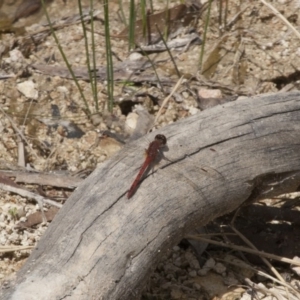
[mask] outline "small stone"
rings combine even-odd
[[[129,113],[126,118],[126,123],[125,121],[127,128],[128,126],[127,130],[133,132],[137,125],[138,121],[138,114],[136,113]]]
[[[183,284],[184,286],[192,288],[194,281],[192,280],[187,280],[183,282]]]
[[[17,209],[17,214],[18,218],[24,217],[25,215],[25,211],[23,207],[21,207]]]
[[[198,270],[197,274],[200,276],[204,276],[210,271],[206,269],[200,269],[202,270]]]
[[[186,100],[189,96],[189,93],[185,92],[183,92],[182,95]]]
[[[174,275],[172,274],[167,274],[165,278],[169,281],[175,280],[174,279]]]
[[[6,228],[6,231],[8,234],[12,234],[13,230],[11,226],[8,225]]]
[[[215,260],[211,258],[209,259],[208,259],[201,270],[198,270],[198,275],[201,276],[205,276],[213,267],[214,269],[215,264]]]
[[[11,62],[22,62],[24,59],[24,57],[21,51],[16,49],[13,50],[9,52]]]
[[[171,292],[171,299],[181,299],[183,294],[182,291],[181,291],[178,289],[172,289]]]
[[[163,284],[162,283],[161,288],[164,290],[166,290],[170,288],[171,284],[171,282],[167,282]]]
[[[214,267],[214,269],[218,274],[222,274],[226,271],[226,267],[221,263],[217,263]]]
[[[38,92],[35,88],[35,85],[33,81],[29,80],[27,81],[22,82],[18,84],[17,83],[17,88],[25,97],[30,98],[36,100],[38,99]]]
[[[58,86],[57,89],[57,91],[61,92],[62,94],[69,95],[69,91],[67,87],[63,86]]]
[[[6,218],[4,213],[1,213],[0,216],[0,222],[4,222]]]
[[[18,220],[21,222],[26,222],[27,220],[28,219],[24,216],[25,217],[22,217]]]
[[[7,241],[7,236],[5,235],[1,235],[0,238],[0,245],[5,245]]]
[[[199,112],[201,111],[197,108],[195,107],[190,107],[189,109],[189,113],[192,115],[194,115],[198,113]]]
[[[181,283],[182,283],[187,280],[188,277],[184,275],[183,276],[179,276],[178,278],[178,282]]]
[[[204,265],[205,268],[213,268],[215,265],[216,264],[214,259],[213,258],[209,258],[211,259],[208,259]]]
[[[139,54],[141,53],[134,52],[129,55],[129,60],[132,61],[139,60],[143,58],[143,55]]]
[[[197,276],[197,272],[194,270],[193,270],[189,272],[189,276],[192,277],[196,277]]]
[[[177,252],[180,251],[180,247],[178,246],[174,246],[173,249],[173,251]]]
[[[174,261],[174,265],[178,267],[181,267],[182,266],[182,262],[181,257],[179,257]]]
[[[221,90],[217,89],[210,89],[202,88],[198,90],[198,95],[203,98],[222,98],[222,94]]]
[[[200,289],[201,291],[201,287],[198,283],[194,283],[193,286],[194,289],[199,291]]]
[[[13,243],[16,244],[18,241],[19,243],[19,234],[18,234],[15,232],[14,232],[8,236],[8,240]]]
[[[188,262],[190,267],[197,270],[200,269],[200,266],[198,261],[194,254],[190,252],[186,252],[185,255],[185,257]]]

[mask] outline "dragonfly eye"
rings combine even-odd
[[[159,134],[155,136],[155,140],[156,140],[160,141],[162,145],[165,145],[167,142],[167,140],[165,136],[161,134]]]

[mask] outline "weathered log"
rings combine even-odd
[[[126,196],[126,191],[132,182],[143,159],[141,149],[145,148],[145,140],[140,140],[127,146],[120,152],[93,172],[75,191],[57,215],[11,286],[3,295],[1,299],[31,300],[36,299],[133,299],[139,297],[146,280],[162,255],[179,241],[194,227],[203,225],[215,218],[232,211],[247,201],[254,201],[263,197],[294,190],[299,185],[300,155],[300,92],[293,92],[259,96],[240,100],[210,109],[164,128],[160,132],[168,138],[168,151],[164,154],[174,162],[162,161],[161,167],[143,181],[136,193],[129,201]],[[207,176],[200,171],[202,165],[218,170]],[[151,141],[156,133],[152,133],[149,138]],[[182,172],[174,172],[174,166]]]

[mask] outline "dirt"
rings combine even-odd
[[[95,58],[99,69],[97,85],[99,104],[95,103],[86,71],[85,39],[78,15],[77,1],[47,1],[47,10],[56,27],[55,32],[66,57],[80,78],[79,83],[93,117],[88,116],[86,107],[76,85],[65,68],[65,64],[47,24],[43,11],[35,0],[19,1],[1,0],[0,5],[0,109],[0,170],[26,172],[30,169],[38,172],[59,174],[84,178],[94,169],[122,148],[122,142],[141,135],[149,128],[163,101],[179,80],[173,63],[167,51],[149,53],[149,58],[156,63],[156,71],[162,82],[162,90],[151,65],[128,79],[128,71],[132,71],[130,60],[137,66],[144,58],[139,54],[128,53],[128,40],[112,37],[113,64],[121,67],[115,75],[114,97],[115,103],[111,112],[108,111],[107,81],[105,73],[106,59],[102,4],[95,2]],[[260,1],[230,1],[225,15],[225,0],[221,19],[217,0],[212,3],[202,68],[198,67],[202,45],[194,39],[189,48],[171,49],[178,69],[184,77],[183,82],[163,110],[153,128],[158,129],[193,114],[201,113],[202,108],[234,100],[239,96],[249,96],[265,93],[299,90],[300,66],[300,48],[299,1],[272,1],[273,5],[289,23],[292,28]],[[248,290],[244,285],[244,276],[262,284],[263,280],[248,267],[237,269],[227,262],[233,259],[227,249],[210,246],[202,256],[184,242],[167,255],[151,277],[143,294],[143,299],[239,299],[247,299]],[[41,224],[21,229],[16,225],[40,209],[39,205],[33,200],[0,190],[0,247],[8,246],[13,249],[0,255],[0,278],[3,287],[24,263],[31,250],[13,250],[18,246],[35,246],[48,224]],[[41,192],[37,184],[20,182],[20,186],[36,193],[41,193],[63,204],[73,189],[66,189],[44,184]],[[115,36],[124,30],[125,26],[122,22],[119,1],[109,1],[111,35]],[[206,8],[195,26],[195,31],[203,40],[204,24],[207,13]],[[153,1],[155,12],[160,12],[167,8],[162,1]],[[128,20],[129,1],[122,1],[124,14]],[[286,264],[281,271],[297,281]],[[92,59],[91,33],[88,29],[89,58]],[[290,257],[297,254],[297,245],[285,252]],[[277,239],[284,242],[285,233],[291,228],[281,228],[281,238]],[[170,1],[170,8],[179,5],[179,1]],[[90,1],[82,1],[84,13]],[[181,39],[186,35],[182,33],[173,39]],[[233,258],[241,265],[240,259],[237,255]],[[88,21],[85,28],[90,29],[92,25]],[[274,201],[269,201],[268,206],[274,206]],[[137,121],[141,113],[144,119]],[[127,63],[128,70],[121,63]],[[297,211],[299,206],[295,205],[293,209]],[[24,164],[19,160],[24,156]],[[204,107],[201,101],[207,101]]]

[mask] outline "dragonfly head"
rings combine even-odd
[[[166,137],[164,136],[165,135],[159,134],[155,136],[155,140],[159,142],[162,146],[166,145],[167,141]]]

